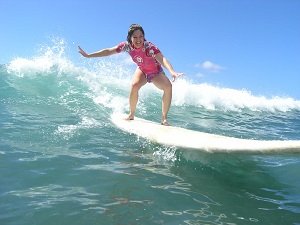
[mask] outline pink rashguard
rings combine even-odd
[[[117,47],[117,51],[118,53],[123,52],[128,52],[132,59],[138,66],[145,75],[146,78],[148,82],[151,82],[152,78],[162,72],[163,72],[163,70],[160,63],[155,59],[155,55],[159,53],[160,53],[160,51],[155,45],[150,42],[146,41],[144,41],[144,47],[137,49],[133,48],[127,41],[125,42],[121,42]]]

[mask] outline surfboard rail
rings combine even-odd
[[[174,126],[164,126],[158,123],[140,118],[137,117],[133,120],[125,120],[126,115],[122,114],[113,114],[111,117],[111,121],[119,128],[127,132],[144,138],[156,143],[168,146],[175,146],[180,148],[184,148],[196,150],[200,150],[210,152],[219,152],[226,151],[231,152],[256,151],[260,151],[264,152],[269,151],[291,151],[300,152],[300,140],[266,140],[244,139],[213,134],[183,128]]]

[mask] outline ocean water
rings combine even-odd
[[[45,47],[35,55],[25,58],[15,58],[0,67],[0,224],[5,225],[66,224],[91,225],[178,224],[198,225],[203,224],[228,224],[279,225],[300,224],[300,150],[291,152],[219,153],[210,153],[179,148],[162,146],[122,131],[115,127],[109,117],[115,112],[127,112],[130,81],[134,67],[124,55],[103,59],[83,60],[76,63],[69,58],[65,52],[66,45],[57,42],[54,46]],[[256,96],[247,90],[238,90],[193,82],[186,76],[173,84],[174,94],[172,105],[169,115],[169,122],[174,125],[190,129],[229,136],[253,139],[284,140],[300,140],[300,100],[287,97]],[[161,92],[148,83],[140,92],[137,116],[159,122],[161,114]]]

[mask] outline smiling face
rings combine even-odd
[[[145,38],[144,40],[144,35],[142,31],[140,30],[135,30],[132,35],[131,38],[131,43],[133,44],[134,48],[141,48],[143,46],[144,42]]]
[[[141,48],[146,40],[145,37],[145,33],[142,27],[138,24],[132,24],[129,28],[127,36],[127,40],[130,45],[135,48]]]

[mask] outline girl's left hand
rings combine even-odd
[[[178,73],[176,72],[172,74],[172,82],[173,82],[178,78],[180,78],[178,77],[185,75],[182,73]]]

